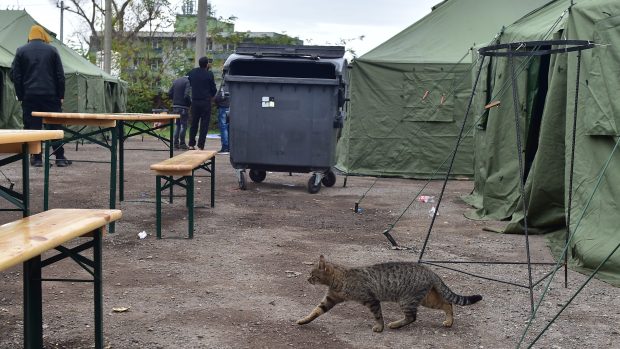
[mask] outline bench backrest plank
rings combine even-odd
[[[9,223],[0,226],[0,271],[24,262],[64,243],[72,239],[89,233],[121,218],[122,214],[120,210],[88,209],[53,209]]]
[[[214,151],[196,150],[198,151],[188,151],[150,166],[151,170],[155,170],[157,174],[164,175],[168,175],[187,176],[192,174],[192,171],[215,156],[216,152]]]

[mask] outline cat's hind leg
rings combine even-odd
[[[438,292],[433,287],[427,294],[423,300],[422,299],[421,305],[430,308],[443,310],[447,316],[443,322],[443,327],[451,327],[453,323],[454,319],[453,314],[453,308],[452,304],[444,300]]]
[[[297,320],[297,324],[302,325],[306,324],[312,321],[321,315],[327,312],[337,304],[343,301],[338,298],[331,295],[327,294],[323,299],[320,304],[315,307],[310,314],[303,318]]]
[[[448,302],[444,302],[441,309],[444,310],[445,314],[446,314],[446,318],[443,322],[443,326],[446,327],[450,327],[452,326],[454,321],[453,312],[453,306],[452,304]]]
[[[381,307],[380,301],[374,299],[372,300],[368,300],[361,303],[365,306],[368,307],[373,314],[375,318],[375,324],[372,328],[374,332],[382,332],[384,328],[384,322]]]
[[[392,329],[397,329],[407,325],[415,321],[417,316],[417,312],[418,302],[401,302],[401,309],[404,314],[404,318],[400,320],[388,323],[388,327]]]

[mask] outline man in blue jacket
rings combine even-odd
[[[32,111],[51,112],[61,112],[62,104],[64,100],[65,86],[64,72],[60,56],[56,48],[49,44],[51,40],[44,28],[38,25],[33,25],[30,30],[27,44],[18,48],[12,63],[11,76],[18,100],[22,102],[23,122],[25,129],[42,130],[42,118],[32,116]],[[62,142],[53,142],[52,146],[56,157],[56,166],[61,167],[69,166],[72,162],[65,158]],[[42,167],[42,154],[33,154],[30,161],[32,166]],[[53,125],[49,128],[58,129],[59,125]]]
[[[199,127],[199,136],[197,145],[199,149],[203,150],[205,145],[211,113],[211,104],[213,99],[217,92],[213,73],[209,69],[210,60],[206,57],[199,58],[199,67],[191,70],[188,77],[191,86],[192,96],[192,117],[189,140],[189,150],[195,149],[196,143],[195,139]]]

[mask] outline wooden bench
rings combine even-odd
[[[102,238],[107,224],[121,218],[122,214],[119,210],[77,209],[53,209],[0,226],[0,272],[23,262],[24,348],[35,348],[39,349],[43,347],[42,309],[42,281],[94,282],[94,292],[95,348],[103,348],[102,305]],[[85,280],[67,279],[42,279],[42,268],[64,259],[71,258],[94,277]],[[93,238],[77,247],[67,248],[60,245],[79,237]],[[42,261],[40,255],[51,249],[61,252]],[[89,248],[93,248],[93,256],[92,260],[79,253]]]
[[[210,173],[211,185],[211,207],[215,207],[215,151],[208,151],[201,150],[197,151],[188,151],[150,166],[151,170],[156,172],[156,211],[157,239],[161,238],[161,192],[169,188],[169,202],[173,203],[173,186],[177,185],[186,189],[186,205],[188,208],[188,237],[193,239],[194,201],[194,172],[198,169],[203,169]],[[161,179],[166,179],[163,187]]]

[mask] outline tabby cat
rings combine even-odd
[[[388,327],[394,329],[402,327],[415,321],[418,305],[430,308],[443,310],[446,314],[446,318],[442,325],[449,327],[453,325],[453,313],[452,304],[463,305],[474,304],[482,299],[481,295],[463,296],[453,293],[443,282],[440,277],[428,268],[420,264],[412,262],[391,262],[356,268],[349,268],[327,262],[322,254],[318,264],[312,269],[308,281],[312,284],[321,284],[329,286],[327,293],[319,305],[315,307],[309,315],[297,321],[299,325],[307,324],[326,312],[339,303],[350,300],[358,302],[368,307],[374,315],[376,324],[372,327],[374,332],[383,332],[384,324],[380,301],[398,302],[404,314],[403,319],[389,323]]]

